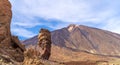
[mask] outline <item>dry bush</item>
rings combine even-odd
[[[25,58],[23,64],[21,65],[59,65],[61,64],[57,63],[47,60],[40,59],[40,53],[34,46],[30,46],[24,53]]]
[[[40,56],[40,52],[33,46],[31,46],[24,52],[24,56],[28,58],[35,58]]]

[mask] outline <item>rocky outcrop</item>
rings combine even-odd
[[[21,44],[19,40],[16,36],[12,36],[10,30],[10,25],[12,16],[11,5],[9,1],[7,0],[0,0],[0,55],[4,55],[9,56],[6,58],[10,57],[9,58],[16,61],[21,62],[24,60],[24,56],[23,51],[24,53],[25,49],[24,45]]]
[[[45,63],[50,63],[48,64],[50,65],[54,65],[54,63],[54,62],[47,61],[49,58],[51,54],[51,35],[50,31],[49,31],[46,29],[41,29],[39,34],[38,37],[39,40],[37,45],[33,46],[29,46],[29,48],[26,48],[28,49],[24,52],[24,56],[25,58],[23,62],[23,65],[48,65]],[[49,64],[51,63],[53,63],[53,64]]]
[[[15,61],[8,56],[6,55],[1,55],[0,53],[0,65],[21,65],[21,63]]]
[[[7,40],[8,43],[10,43],[10,37],[11,35],[10,30],[10,26],[12,15],[11,8],[11,4],[7,1],[9,0],[0,0],[0,43],[6,43],[1,41]]]
[[[41,49],[40,51],[41,53],[41,58],[44,59],[48,60],[51,54],[51,35],[50,31],[49,31],[46,29],[41,29],[41,30],[38,36],[38,44]]]
[[[17,36],[11,36],[12,41],[12,45],[14,48],[17,47],[21,49],[23,51],[25,51],[26,50],[24,45],[22,44],[21,43],[18,38]]]
[[[4,43],[3,45],[1,42],[0,47],[0,55],[5,55],[9,57],[8,60],[10,58],[11,59],[18,62],[22,62],[24,59],[24,54],[25,48],[20,42],[17,37],[13,36],[11,36],[11,42],[9,44],[11,45],[7,45]],[[9,42],[5,41],[3,41],[7,43]]]

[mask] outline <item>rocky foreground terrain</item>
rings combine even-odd
[[[57,30],[52,32],[52,48],[50,45],[51,54],[49,60],[47,60],[39,58],[39,53],[38,55],[39,49],[38,47],[37,49],[37,43],[39,38],[36,36],[30,39],[24,41],[23,44],[19,41],[18,37],[16,36],[11,35],[10,29],[10,25],[12,16],[11,5],[9,1],[7,0],[0,0],[0,65],[94,65],[113,64],[119,64],[120,48],[119,49],[120,45],[119,43],[120,41],[120,35],[110,32],[94,28],[92,28],[85,26],[71,25],[65,28]]]

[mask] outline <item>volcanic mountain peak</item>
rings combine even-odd
[[[114,33],[104,30],[99,29],[86,26],[82,25],[78,25],[72,24],[67,27],[53,31],[51,32],[52,48],[52,52],[51,59],[57,60],[61,60],[62,57],[62,59],[64,58],[65,60],[69,60],[70,58],[72,61],[74,57],[75,59],[75,60],[79,58],[80,58],[79,61],[82,58],[84,59],[89,60],[85,58],[87,58],[91,58],[97,60],[95,59],[99,57],[94,58],[96,57],[93,55],[108,56],[113,56],[120,57],[120,35],[115,33]],[[27,46],[25,47],[29,47],[29,45],[34,45],[32,46],[36,45],[37,41],[38,41],[37,36],[34,37],[29,39],[22,42]],[[59,51],[60,51],[59,53],[55,53]],[[67,57],[70,56],[71,58]],[[82,53],[86,52],[85,53],[85,54]],[[83,58],[84,56],[86,57],[84,58]],[[65,59],[66,56],[67,59]],[[89,55],[86,55],[87,54]],[[91,55],[92,53],[92,56]]]
[[[79,27],[79,25],[71,24],[68,26],[68,31],[71,32],[74,28]]]
[[[76,27],[81,26],[76,24],[71,24],[67,27]]]

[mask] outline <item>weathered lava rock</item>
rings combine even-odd
[[[24,55],[25,47],[24,47],[16,36],[12,36],[10,30],[10,25],[12,16],[11,5],[9,1],[7,0],[0,0],[0,55],[5,55],[9,57],[13,60],[21,62],[24,60]]]
[[[0,0],[0,43],[3,43],[1,42],[9,38],[10,39],[11,34],[10,31],[10,25],[12,16],[11,5],[9,1],[7,0]],[[10,40],[6,40],[8,41],[6,42],[10,42]]]
[[[48,60],[51,54],[51,34],[49,30],[45,29],[41,29],[39,34],[38,37],[38,43],[39,47],[43,50],[40,50],[41,54],[41,58],[44,59]]]

